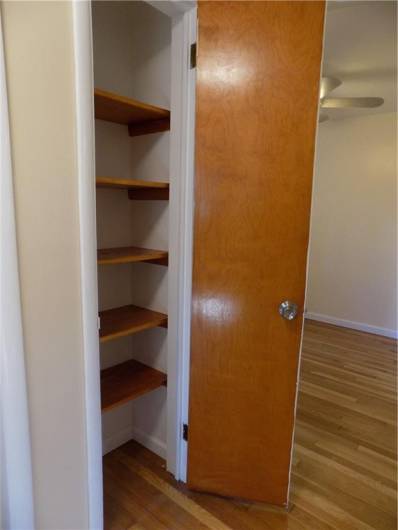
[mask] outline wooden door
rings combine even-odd
[[[194,489],[283,505],[287,500],[305,286],[311,193],[322,45],[324,3],[311,1],[217,2],[199,2],[199,45],[197,71],[196,153],[193,290],[188,457],[188,485]],[[285,320],[278,312],[279,304],[288,298],[299,305],[299,314],[295,320]]]

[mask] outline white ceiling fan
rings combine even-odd
[[[342,81],[336,78],[330,77],[322,77],[320,89],[320,105],[321,109],[327,109],[331,108],[335,109],[340,108],[372,108],[380,106],[384,103],[384,99],[380,97],[329,97],[329,93],[342,84]],[[329,119],[329,117],[326,113],[321,111],[319,117],[319,122],[323,122]]]

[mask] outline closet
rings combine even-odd
[[[95,81],[98,273],[100,321],[103,448],[106,453],[132,438],[166,459],[167,469],[191,488],[212,493],[285,505],[288,500],[292,442],[305,289],[312,178],[317,118],[324,12],[324,2],[199,2],[198,13],[170,18],[157,9],[164,2],[100,2],[93,2],[94,77]],[[187,2],[165,2],[169,9],[181,9]],[[196,23],[199,46],[197,68],[195,60]]]
[[[133,438],[161,456],[166,457],[168,325],[169,156],[170,142],[171,19],[145,2],[136,1],[122,2],[92,2],[95,101],[95,111],[98,267],[99,323],[101,367],[101,398],[104,453]]]

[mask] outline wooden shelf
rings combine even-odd
[[[170,111],[162,108],[146,104],[133,99],[95,88],[94,92],[95,112],[95,118],[128,126],[130,136],[135,136],[165,131],[170,129]]]
[[[97,252],[97,260],[99,265],[112,264],[118,264],[140,262],[148,262],[163,265],[168,265],[168,252],[166,251],[134,247],[120,247],[118,248],[99,249]]]
[[[96,188],[122,189],[127,190],[130,199],[135,200],[168,200],[169,196],[169,182],[147,181],[135,179],[124,179],[105,177],[96,177]]]
[[[100,320],[100,329],[99,333],[101,342],[105,342],[116,338],[129,335],[148,329],[156,327],[167,327],[167,315],[147,309],[132,305],[129,305],[99,312]]]
[[[119,406],[166,384],[167,380],[167,375],[159,371],[134,360],[130,360],[125,362],[101,371],[101,407],[103,412],[107,411],[115,407]]]

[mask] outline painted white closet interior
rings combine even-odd
[[[157,250],[161,252],[139,257],[130,251],[122,251],[124,258],[116,257],[116,261],[144,259],[158,260],[121,263],[107,263],[114,253],[106,251],[99,254],[98,277],[101,347],[103,449],[107,452],[132,438],[166,458],[167,422],[167,389],[165,385],[168,359],[166,316],[168,312],[168,278],[167,255],[169,239],[169,206],[168,195],[170,134],[167,128],[167,113],[153,108],[154,117],[158,119],[161,132],[147,133],[148,127],[140,125],[140,130],[133,131],[125,124],[108,121],[125,112],[114,109],[111,96],[95,97],[96,115],[106,119],[95,119],[97,194],[97,238],[99,250],[132,247]],[[96,89],[163,109],[170,110],[171,72],[171,19],[147,3],[138,1],[108,2],[92,3],[94,66],[94,81]],[[126,331],[125,314],[101,312],[132,305],[162,314],[138,313],[135,328]],[[116,179],[130,179],[163,183],[161,188],[151,187],[143,190],[117,188],[113,187]],[[119,395],[127,377],[137,392],[131,395]],[[143,365],[134,365],[121,364],[131,360],[139,361]],[[110,179],[111,185],[103,188],[104,178]],[[115,373],[103,371],[117,365]],[[146,372],[145,366],[155,369]],[[117,328],[120,321],[124,330]]]

